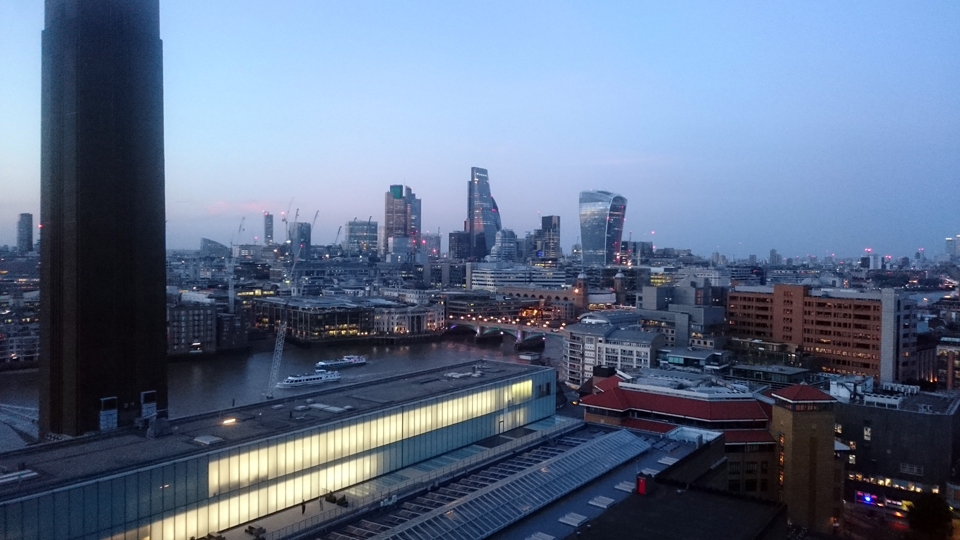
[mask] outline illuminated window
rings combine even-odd
[[[872,428],[868,426],[867,426],[863,428],[863,440],[866,441],[871,441],[872,433]]]

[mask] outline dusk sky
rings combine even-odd
[[[308,223],[319,209],[313,244],[332,243],[340,225],[355,217],[383,222],[384,195],[390,184],[408,184],[423,201],[423,228],[432,232],[462,231],[471,166],[486,167],[504,226],[522,234],[539,226],[537,213],[561,215],[562,246],[567,253],[578,237],[577,198],[582,189],[605,189],[628,198],[624,237],[708,254],[766,258],[772,247],[787,255],[859,255],[866,246],[884,254],[943,253],[944,236],[960,234],[960,2],[427,2],[215,1],[161,0],[164,59],[167,243],[170,248],[199,248],[201,236],[229,243],[244,215],[247,229],[236,242],[262,241],[262,210],[279,215],[291,204]],[[40,59],[43,1],[1,0],[0,5],[0,244],[15,244],[17,214],[29,211],[40,219]]]

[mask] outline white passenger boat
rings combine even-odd
[[[314,374],[294,375],[289,376],[284,380],[276,384],[276,388],[293,388],[303,386],[315,385],[330,382],[338,382],[341,377],[338,371],[329,371],[318,369]]]
[[[316,368],[320,369],[343,368],[347,367],[360,366],[365,364],[366,360],[364,356],[354,355],[348,355],[336,360],[321,361],[316,363]]]

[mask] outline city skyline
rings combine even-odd
[[[930,257],[944,252],[943,238],[960,232],[960,218],[950,204],[960,170],[960,121],[958,7],[950,4],[902,5],[709,6],[553,5],[545,12],[534,5],[403,9],[387,6],[290,4],[279,9],[248,3],[163,3],[160,34],[164,42],[168,247],[196,249],[202,236],[228,242],[240,219],[300,207],[302,216],[321,211],[312,237],[317,244],[332,243],[339,226],[356,216],[377,215],[382,185],[412,185],[423,201],[423,229],[434,234],[463,230],[462,179],[473,165],[489,169],[504,226],[521,234],[539,227],[538,212],[576,223],[578,192],[594,188],[617,192],[636,203],[624,226],[624,239],[744,258],[775,248],[785,256],[857,256],[868,246],[885,255],[911,255],[922,246]],[[39,61],[42,3],[23,2],[0,5],[0,78],[11,82],[0,89],[0,186],[0,244],[15,245],[18,214],[39,214]],[[491,36],[486,40],[463,40],[455,20],[468,20]],[[577,239],[575,228],[567,227],[560,241],[566,253]],[[252,242],[258,231],[249,226],[238,242]]]

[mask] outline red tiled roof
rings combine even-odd
[[[581,404],[622,411],[630,409],[648,411],[665,415],[709,421],[752,420],[766,421],[769,417],[757,399],[704,400],[632,390],[626,391],[617,387],[598,394],[583,396]]]
[[[724,430],[724,435],[726,444],[761,443],[774,443],[775,441],[772,435],[767,430]]]
[[[622,421],[621,425],[626,428],[635,429],[656,433],[666,433],[678,427],[677,425],[663,422],[659,422],[643,419],[627,418]]]
[[[613,376],[599,381],[594,383],[594,388],[603,391],[607,391],[619,387],[621,380],[618,376]]]
[[[774,397],[786,400],[791,402],[828,401],[836,401],[833,397],[812,386],[804,384],[798,384],[773,392]]]
[[[772,419],[772,404],[762,400],[757,400],[760,406],[767,418]]]

